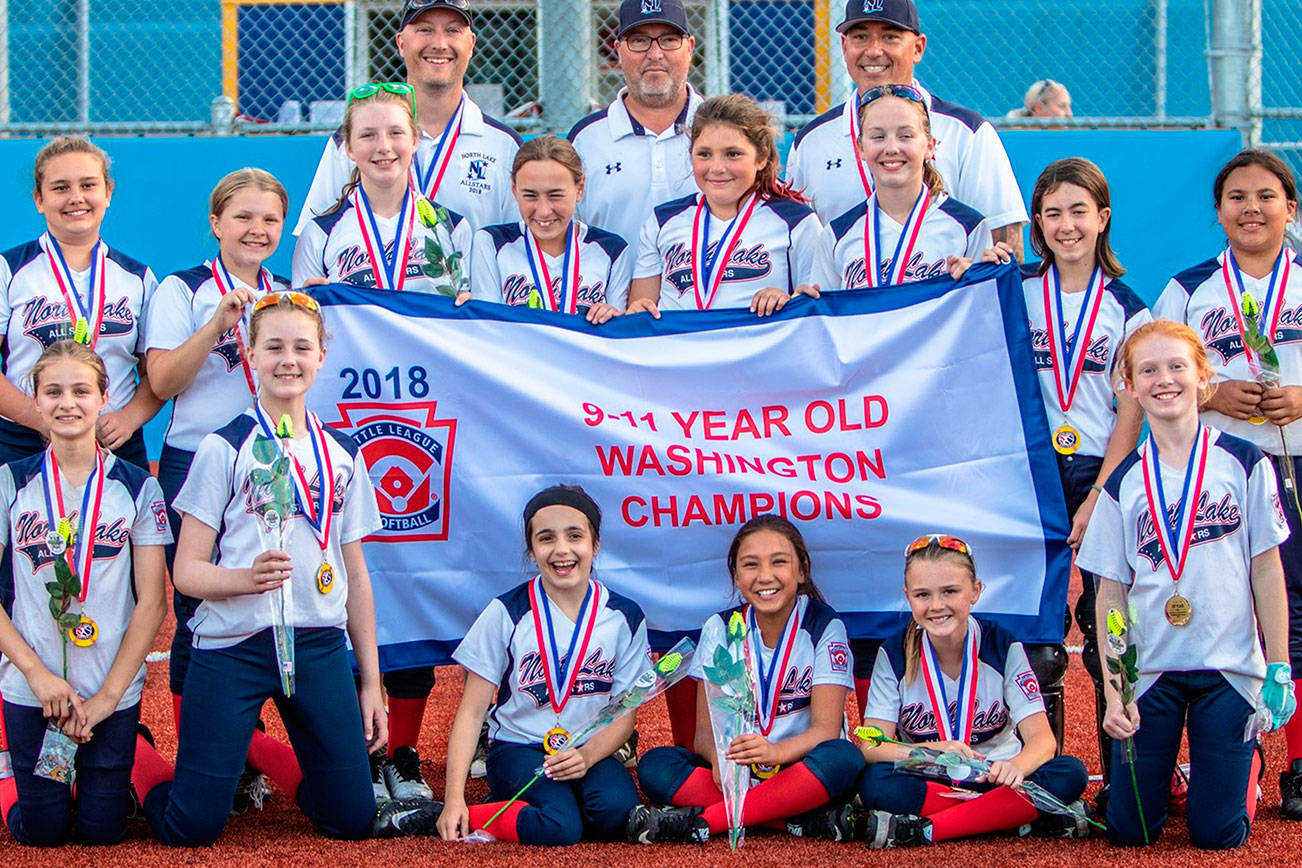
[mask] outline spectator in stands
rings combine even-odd
[[[1045,78],[1036,81],[1028,89],[1024,97],[1024,107],[1009,111],[1008,118],[1058,118],[1073,117],[1071,96],[1066,86],[1052,79]]]

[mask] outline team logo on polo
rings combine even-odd
[[[359,243],[346,246],[336,255],[336,268],[339,275],[337,282],[368,288],[375,288],[376,284],[371,258],[364,245]],[[407,279],[416,279],[424,276],[423,266],[426,260],[422,244],[414,240],[408,257],[405,273]],[[395,241],[384,244],[384,258],[389,259],[393,258]],[[220,352],[219,348],[215,347],[214,352]]]
[[[904,275],[904,282],[912,282],[940,277],[948,274],[944,257],[929,263],[925,261],[921,252],[915,252],[906,267]],[[844,284],[846,288],[868,288],[867,274],[863,257],[851,259],[844,272]],[[882,260],[878,285],[889,279],[892,269],[891,259]]]
[[[1217,354],[1225,365],[1244,353],[1244,346],[1237,319],[1232,312],[1223,307],[1214,307],[1204,314],[1199,325],[1207,349]],[[1282,310],[1272,341],[1273,345],[1302,342],[1302,305]]]
[[[233,371],[241,365],[241,355],[235,329],[231,328],[222,333],[210,351],[220,357],[226,365],[227,372]]]
[[[844,673],[849,670],[851,656],[850,651],[846,643],[835,641],[828,644],[829,664],[830,662],[831,671]]]
[[[526,305],[535,287],[532,277],[521,274],[510,274],[503,281],[503,302],[508,305]],[[576,306],[589,306],[606,301],[605,281],[599,280],[591,284],[580,283],[577,293]],[[559,297],[562,278],[558,276],[552,279],[552,291],[554,299]]]
[[[899,728],[910,736],[913,741],[935,740],[937,734],[937,727],[934,713],[930,705],[919,702],[912,702],[903,706],[900,713]],[[990,705],[983,708],[978,701],[972,724],[973,744],[985,741],[1005,728],[1009,720],[1008,709],[1002,700],[996,700]],[[958,705],[956,700],[948,703],[948,712],[952,719],[957,716]]]
[[[243,483],[241,492],[245,500],[246,514],[257,517],[262,527],[270,533],[277,529],[268,520],[268,507],[277,500],[270,483],[253,483],[251,476],[246,475]],[[339,514],[344,506],[344,478],[332,479],[332,493],[331,508],[332,514]],[[316,474],[308,484],[309,495],[314,502],[319,500],[322,481],[320,475]],[[296,494],[290,503],[288,519],[304,515]]]
[[[613,687],[616,661],[605,653],[603,649],[599,647],[590,651],[580,667],[570,692],[570,696],[579,697],[611,693]],[[521,690],[532,698],[538,710],[550,706],[550,698],[543,658],[537,651],[530,651],[522,656],[518,669],[518,679]]]
[[[340,421],[330,423],[331,427],[348,431],[357,443],[365,459],[376,494],[383,527],[368,540],[437,541],[447,539],[449,523],[448,497],[457,420],[435,419],[436,401],[402,403],[348,402],[337,404]]]
[[[739,245],[732,253],[724,268],[722,282],[727,283],[760,279],[770,274],[772,270],[770,255],[761,243],[747,247]],[[679,242],[670,246],[665,254],[665,278],[681,296],[692,290],[693,281],[690,244]],[[714,255],[718,241],[707,247],[707,257]]]
[[[1102,335],[1093,340],[1087,348],[1083,368],[1084,373],[1108,373],[1111,348],[1110,336]],[[1047,329],[1031,328],[1031,340],[1035,363],[1037,370],[1052,370],[1053,366],[1050,350],[1049,334]],[[1064,326],[1069,333],[1075,325],[1068,323]],[[1057,351],[1063,352],[1060,346]]]
[[[780,717],[789,715],[810,707],[813,683],[813,667],[805,667],[804,669],[792,668],[786,671],[779,693],[776,716]]]
[[[46,349],[59,340],[72,339],[74,325],[68,316],[68,308],[61,299],[52,300],[42,296],[37,296],[28,301],[22,308],[22,332],[37,341]],[[118,337],[130,334],[136,324],[128,296],[123,296],[115,302],[105,304],[103,317],[99,330],[99,337]]]
[[[42,513],[27,509],[19,515],[13,530],[14,547],[29,560],[34,574],[43,567],[54,563],[57,558],[47,549],[46,540],[49,529],[47,519]],[[128,541],[131,528],[125,519],[119,517],[111,522],[98,524],[95,530],[93,560],[98,561],[107,561],[117,556]],[[67,552],[71,556],[71,546]]]
[[[1191,539],[1191,545],[1204,544],[1234,533],[1241,527],[1242,521],[1240,508],[1227,493],[1214,502],[1210,494],[1205,491],[1200,493]],[[1146,508],[1137,518],[1137,552],[1148,561],[1155,572],[1164,561],[1163,553],[1150,512]],[[1173,523],[1177,503],[1168,508],[1168,527]]]

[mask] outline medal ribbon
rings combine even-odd
[[[862,187],[864,191],[865,199],[871,198],[874,189],[871,176],[866,169],[859,143],[859,116],[861,108],[860,97],[856,87],[853,94],[854,109],[849,118],[849,128],[852,144],[854,161],[860,178]]]
[[[1269,341],[1273,343],[1281,314],[1291,269],[1289,250],[1285,247],[1281,251],[1272,270],[1266,296],[1259,312],[1259,328]],[[1242,338],[1245,355],[1255,362],[1256,352],[1247,345],[1246,328],[1242,310],[1242,298],[1245,293],[1242,276],[1231,248],[1227,248],[1222,258],[1222,275],[1230,301],[1230,305]]]
[[[1064,414],[1070,410],[1079,382],[1104,293],[1104,277],[1101,269],[1096,266],[1088,284],[1071,341],[1066,339],[1066,318],[1062,308],[1062,292],[1056,266],[1051,266],[1042,277],[1043,297],[1047,321],[1051,361],[1059,404]]]
[[[83,306],[70,270],[57,240],[47,232],[43,234],[41,241],[48,263],[65,302],[70,322],[74,332],[78,319],[85,319],[89,328],[89,347],[95,348],[103,321],[105,305],[106,259],[107,248],[101,240],[97,241],[91,253],[91,265],[88,286],[89,297],[87,306]]]
[[[693,224],[692,251],[692,277],[697,309],[705,310],[710,308],[727,269],[727,263],[740,240],[743,231],[750,219],[759,199],[757,193],[753,193],[740,206],[737,213],[728,224],[715,248],[713,256],[709,255],[709,229],[710,215],[704,194],[699,197]]]
[[[62,555],[75,572],[81,583],[78,600],[84,602],[88,593],[94,556],[94,538],[100,515],[104,485],[103,453],[96,444],[95,462],[85,484],[79,516],[81,526],[77,532],[75,546],[66,550]],[[48,531],[56,531],[60,519],[69,518],[65,511],[58,463],[52,447],[46,447],[42,470],[42,479],[47,512]]]
[[[418,157],[412,160],[411,170],[416,186],[431,202],[435,201],[441,183],[455,150],[461,127],[466,99],[463,94],[453,115],[438,141],[426,172],[422,172]]]
[[[559,299],[553,293],[552,282],[544,254],[530,230],[525,226],[524,238],[526,254],[534,283],[548,310],[576,313],[580,257],[577,227],[572,219],[566,231],[566,247],[563,262]]]
[[[892,257],[888,278],[885,284],[881,284],[881,266],[880,259],[882,248],[880,235],[881,213],[875,193],[868,198],[864,234],[865,268],[869,288],[881,285],[897,285],[905,282],[905,273],[930,204],[930,191],[924,184],[903,226]]]
[[[352,195],[352,202],[361,234],[370,259],[377,288],[401,291],[405,285],[407,263],[412,244],[412,232],[416,217],[416,199],[410,186],[405,190],[396,225],[393,244],[393,257],[387,257],[377,222],[364,189],[359,184]]]
[[[530,600],[537,644],[542,660],[551,705],[558,719],[568,701],[589,646],[601,606],[601,587],[596,581],[590,581],[575,621],[575,625],[565,657],[559,655],[548,598],[539,575],[530,585]],[[544,618],[547,642],[544,642]],[[580,645],[579,638],[582,631],[582,640]]]
[[[746,606],[746,617],[749,629],[746,641],[751,644],[754,677],[758,688],[756,692],[757,721],[762,735],[768,736],[776,720],[782,680],[785,676],[800,623],[800,607],[798,601],[788,618],[787,623],[773,652],[769,666],[765,670],[762,660],[762,639],[752,607]]]
[[[924,630],[922,636],[921,668],[937,727],[937,738],[942,741],[959,741],[970,744],[976,708],[979,661],[980,628],[976,621],[969,616],[963,655],[963,663],[958,682],[958,690],[955,715],[951,716],[942,673],[932,645]]]
[[[1147,504],[1164,558],[1174,582],[1180,581],[1190,547],[1207,460],[1210,430],[1203,425],[1196,438],[1188,460],[1180,501],[1177,506],[1173,525],[1170,519],[1162,482],[1157,444],[1151,434],[1142,456],[1142,466]]]
[[[239,322],[235,323],[234,330],[244,376],[251,395],[256,395],[257,389],[253,373],[247,358],[246,347],[241,324],[247,325],[247,318],[243,313]],[[235,287],[235,283],[218,254],[210,264],[215,284],[222,298]],[[262,267],[259,276],[259,286],[264,296],[273,291],[268,270]]]
[[[302,465],[290,447],[275,435],[275,427],[259,403],[255,402],[253,407],[255,415],[264,434],[280,447],[289,460],[296,499],[299,509],[311,528],[323,553],[327,550],[333,516],[333,497],[334,489],[333,464],[328,450],[327,435],[316,414],[310,411],[306,413],[307,424],[317,476],[320,481],[320,493],[314,501],[311,494],[309,480]]]

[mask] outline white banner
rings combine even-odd
[[[948,280],[795,300],[777,316],[760,319],[743,310],[622,317],[597,328],[565,314],[473,302],[457,309],[443,297],[332,286],[318,292],[332,338],[311,401],[323,420],[354,434],[368,462],[386,526],[365,548],[376,591],[382,666],[387,669],[442,662],[486,602],[534,573],[524,551],[522,508],[536,490],[558,482],[581,484],[604,510],[597,570],[604,582],[642,605],[655,639],[694,629],[735,599],[724,561],[735,528],[758,513],[781,512],[800,527],[812,551],[814,580],[855,636],[883,636],[903,621],[903,547],[923,532],[955,533],[972,544],[985,590],[978,608],[1028,641],[1060,641],[1070,558],[1064,541],[1069,526],[1034,372],[1020,279],[1013,268],[976,267],[958,287]]]

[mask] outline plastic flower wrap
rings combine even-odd
[[[1242,299],[1242,317],[1244,325],[1244,343],[1252,352],[1247,354],[1251,372],[1255,380],[1266,388],[1276,388],[1281,382],[1280,363],[1275,349],[1271,341],[1272,335],[1263,334],[1259,325],[1260,306],[1250,292],[1244,292]],[[1284,428],[1278,427],[1285,459],[1283,463],[1285,470],[1283,481],[1286,497],[1291,500],[1298,515],[1302,518],[1302,503],[1299,499],[1298,485]],[[1263,424],[1267,419],[1261,415],[1255,415],[1248,420],[1254,424]]]
[[[451,234],[451,218],[446,208],[431,202],[423,196],[418,196],[416,205],[417,213],[422,224],[431,231],[425,236],[424,247],[426,262],[422,269],[427,276],[440,280],[436,284],[441,294],[454,297],[464,291],[468,291],[468,280],[462,267],[463,252],[453,250]]]
[[[1107,612],[1105,626],[1105,655],[1109,680],[1116,689],[1124,707],[1135,702],[1135,687],[1138,680],[1137,654],[1138,650],[1129,633],[1130,625],[1121,607],[1111,607]],[[1147,827],[1140,798],[1134,761],[1134,749],[1133,736],[1121,741],[1123,763],[1128,767],[1134,797],[1144,835],[1145,843],[1149,843]]]
[[[704,684],[716,752],[716,759],[726,812],[729,819],[729,845],[734,850],[741,844],[744,837],[742,814],[745,798],[751,784],[750,766],[727,760],[726,755],[733,740],[740,735],[755,732],[757,728],[754,689],[746,657],[747,625],[741,612],[734,612],[728,624],[726,641],[715,647],[714,658],[703,666]]]
[[[257,465],[250,471],[250,483],[255,486],[266,486],[266,500],[259,500],[262,512],[262,524],[273,538],[273,544],[278,550],[285,551],[285,535],[295,495],[289,472],[288,447],[293,435],[293,424],[287,413],[281,417],[274,429],[280,444],[260,434],[255,437],[252,448],[253,457]],[[277,589],[266,594],[271,613],[278,669],[285,697],[292,696],[295,688],[295,663],[294,626],[286,620],[286,611],[292,612],[292,581],[286,581]]]
[[[49,595],[49,611],[56,624],[62,643],[62,676],[65,681],[68,677],[68,652],[69,632],[80,623],[81,617],[78,613],[70,611],[72,602],[79,596],[81,589],[80,577],[74,571],[70,556],[62,556],[63,552],[70,552],[75,549],[77,538],[76,521],[63,516],[57,521],[55,529],[64,546],[55,553],[54,563],[55,581],[46,583],[45,588]]]

